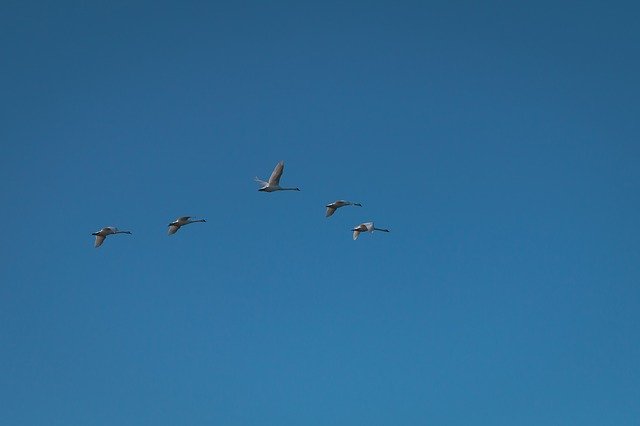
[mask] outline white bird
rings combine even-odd
[[[131,234],[131,231],[121,231],[114,227],[106,227],[98,231],[91,234],[96,237],[94,247],[96,248],[102,245],[105,239],[108,235],[125,233],[123,234]]]
[[[387,229],[384,229],[375,227],[373,222],[366,222],[368,223],[363,223],[359,225],[352,229],[353,233],[353,240],[356,240],[361,232],[368,232],[372,233],[374,230],[386,232],[391,232]]]
[[[327,205],[326,217],[329,217],[333,215],[337,209],[341,207],[350,205],[357,206],[363,206],[359,203],[355,203],[343,200],[337,200]]]
[[[206,220],[204,219],[192,220],[190,216],[183,216],[185,217],[181,217],[177,218],[174,222],[169,223],[168,234],[169,235],[175,234],[181,226],[187,225],[191,223],[200,222],[206,222]]]
[[[279,182],[283,172],[284,168],[284,161],[280,161],[276,166],[273,171],[268,181],[268,182],[262,180],[255,176],[255,181],[262,185],[259,191],[268,192],[272,192],[282,190],[291,190],[300,191],[300,189],[296,187],[280,187]]]

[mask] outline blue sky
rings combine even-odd
[[[173,425],[177,424],[266,425],[438,424],[541,425],[636,425],[640,420],[639,162],[640,36],[634,2],[361,2],[279,2],[275,5],[248,1],[229,4],[210,2],[42,2],[38,5],[5,1],[0,8],[0,50],[2,54],[0,120],[0,197],[5,213],[0,266],[0,422],[13,425]],[[287,162],[281,184],[301,187],[302,192],[258,193],[253,176],[267,177],[280,159]],[[109,224],[134,232],[109,238],[96,250],[90,233]],[[183,214],[208,218],[167,237],[166,223]],[[351,227],[369,220],[392,231],[351,239]],[[325,220],[324,204],[339,198],[362,202],[363,208],[344,208]]]

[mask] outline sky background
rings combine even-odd
[[[637,425],[640,421],[640,144],[640,35],[636,2],[331,2],[3,2],[0,6],[0,144],[0,196],[4,221],[0,250],[0,423],[8,425],[564,425]],[[280,159],[286,163],[281,185],[301,187],[301,192],[259,193],[253,177],[267,178]],[[96,250],[91,233],[110,224],[134,233],[110,237]],[[207,218],[167,237],[166,224],[182,214]],[[392,231],[352,238],[350,228],[368,220]],[[326,220],[324,204],[340,198],[363,203],[363,207],[344,207]]]

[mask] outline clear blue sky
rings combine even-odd
[[[4,220],[0,249],[0,423],[8,425],[532,425],[636,425],[640,423],[640,130],[640,35],[636,2],[292,2],[48,2],[9,2],[0,5],[0,93],[0,198]],[[302,188],[302,192],[258,193],[253,176],[267,177],[279,159],[287,162],[282,183]],[[167,237],[166,223],[182,214],[208,218]],[[109,238],[94,250],[92,232],[110,224],[134,232]],[[350,227],[369,220],[392,231],[351,239]],[[364,203],[324,219],[324,205],[340,197]]]

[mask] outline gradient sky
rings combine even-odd
[[[640,35],[636,2],[276,2],[4,2],[0,7],[0,91],[0,199],[5,217],[0,247],[0,423],[8,425],[582,425],[636,425],[640,423],[640,145]],[[302,192],[259,193],[253,177],[267,177],[280,159],[286,163],[282,184],[301,187]],[[90,233],[110,224],[134,232],[109,238],[96,250]],[[166,224],[181,214],[208,218],[167,237]],[[352,226],[369,220],[392,231],[351,238]],[[324,204],[340,198],[361,202],[363,207],[347,207],[325,220]]]

